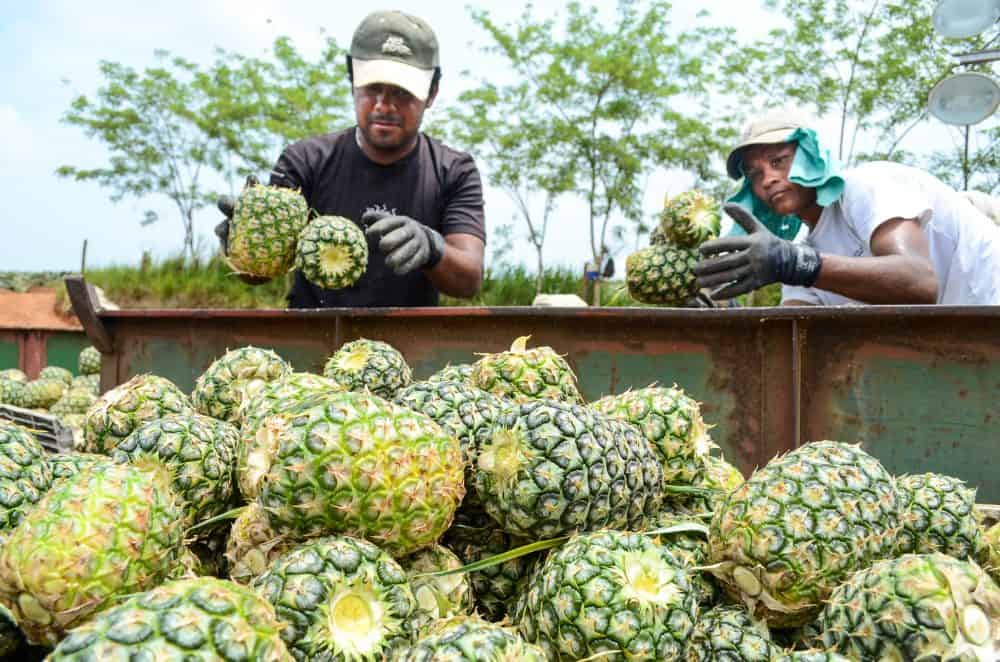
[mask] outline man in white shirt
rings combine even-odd
[[[701,245],[704,258],[694,269],[701,287],[714,288],[713,299],[730,298],[774,282],[783,283],[782,304],[789,305],[902,304],[1000,304],[1000,228],[960,194],[925,171],[891,162],[871,162],[843,171],[800,115],[782,111],[762,115],[749,123],[738,146],[729,155],[726,168],[733,179],[743,178],[743,188],[724,208],[736,223],[736,233]],[[809,228],[803,242],[793,241],[801,223]]]

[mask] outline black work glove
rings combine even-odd
[[[224,255],[228,256],[228,241],[231,221],[234,213],[235,200],[232,196],[224,195],[217,198],[217,207],[222,212],[225,217],[222,221],[215,226],[214,231],[219,240],[221,250]],[[245,274],[239,274],[238,277],[244,282],[248,284],[260,284],[266,282],[271,279],[252,276]],[[248,188],[259,184],[258,179],[252,175],[248,175],[245,181],[244,190]]]
[[[388,211],[379,209],[368,209],[362,216],[362,224],[367,228],[365,232],[367,236],[378,241],[378,248],[386,257],[386,263],[396,275],[405,275],[417,270],[435,267],[442,259],[445,248],[445,240],[440,234],[431,228],[407,216],[396,215]]]
[[[751,214],[738,205],[730,203],[724,206],[724,211],[748,233],[744,236],[726,237],[707,242],[698,247],[704,258],[693,268],[700,288],[713,288],[724,285],[710,295],[714,299],[728,299],[775,282],[792,285],[811,286],[816,282],[821,268],[821,257],[814,248],[782,239],[774,235]],[[719,258],[719,253],[727,253]]]

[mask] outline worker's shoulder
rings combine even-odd
[[[458,167],[475,169],[476,167],[473,157],[469,153],[447,145],[440,140],[422,131],[421,136],[424,140],[429,154],[432,160],[439,164],[444,169],[450,169]]]
[[[285,149],[286,153],[305,155],[328,155],[340,148],[353,133],[353,127],[344,130],[311,136],[289,144]]]

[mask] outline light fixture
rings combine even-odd
[[[995,112],[1000,103],[1000,85],[990,76],[976,72],[962,72],[943,79],[934,87],[929,96],[929,112],[943,122],[954,125],[972,125],[983,121]]]
[[[1000,19],[1000,0],[941,0],[934,11],[932,20],[935,31],[943,37],[952,38],[965,38],[974,36],[986,30]]]

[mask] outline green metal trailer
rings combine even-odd
[[[961,477],[979,489],[978,501],[1000,503],[1000,472],[993,463],[1000,445],[1000,360],[1000,307],[904,307],[743,309],[477,308],[278,310],[101,310],[87,282],[75,277],[67,280],[75,310],[92,342],[104,353],[102,389],[149,371],[169,378],[187,391],[212,360],[228,349],[251,344],[275,349],[298,370],[320,372],[327,357],[344,342],[361,337],[385,340],[404,352],[419,379],[449,363],[475,361],[477,353],[504,350],[516,336],[531,334],[531,344],[552,346],[565,355],[578,374],[582,390],[589,399],[655,382],[680,385],[703,404],[703,412],[725,454],[746,473],[775,455],[812,440],[835,439],[861,443],[896,473],[937,471]]]

